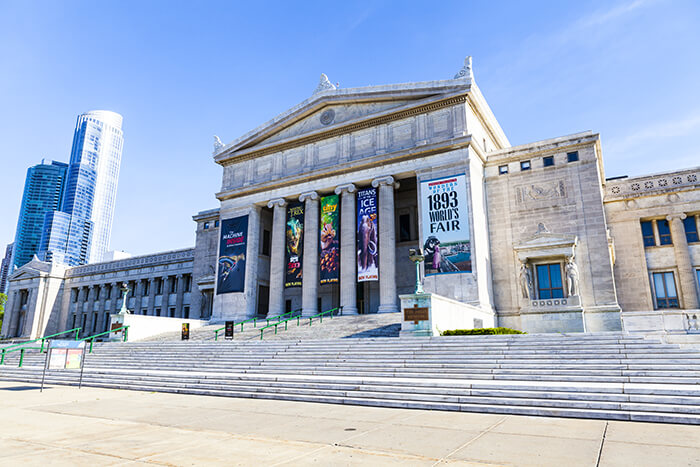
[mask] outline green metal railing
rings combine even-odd
[[[257,327],[257,321],[266,321],[266,326],[270,326],[270,321],[277,319],[278,323],[281,322],[282,318],[288,315],[292,317],[296,313],[301,312],[301,309],[299,309],[276,316],[267,318],[259,318],[255,317],[238,323],[234,323],[234,328],[239,325],[241,326],[241,331],[243,331],[243,325],[247,323],[252,322],[254,327]],[[215,336],[215,341],[218,341],[218,335],[221,331],[225,330],[225,326],[218,329],[214,330]]]
[[[16,351],[20,351],[19,367],[22,367],[25,350],[39,350],[42,354],[45,349],[45,342],[51,338],[57,336],[70,333],[75,331],[75,340],[77,340],[81,329],[82,328],[78,327],[69,330],[21,343],[2,348],[0,355],[0,365],[4,365],[6,354],[8,354]],[[29,347],[29,345],[39,341],[41,341],[40,347]]]
[[[123,330],[123,342],[126,342],[128,338],[128,331],[129,325],[127,325],[97,334],[80,339],[80,341],[89,341],[89,352],[87,353],[92,353],[93,345],[96,338],[101,336],[106,335],[117,332]]]
[[[301,322],[302,316],[297,316],[279,322],[268,325],[260,329],[260,338],[262,341],[264,334],[264,330],[274,327],[274,334],[277,334],[278,328],[279,325],[284,324],[287,331],[288,327],[288,322],[297,319],[297,326],[299,326]],[[329,315],[332,320],[333,316],[333,313],[337,311],[341,310],[341,308],[332,308],[334,309],[327,310],[307,318],[303,318],[304,320],[309,319],[309,326],[311,326],[314,318],[319,318],[319,322],[322,323],[323,315]]]

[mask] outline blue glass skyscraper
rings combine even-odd
[[[46,215],[40,249],[40,258],[72,266],[101,261],[109,248],[123,143],[122,116],[110,111],[91,111],[78,116],[62,202],[59,210]]]
[[[39,249],[45,215],[58,209],[62,202],[68,165],[64,163],[53,161],[42,161],[42,163],[28,169],[17,227],[10,270],[10,274],[14,266],[20,267],[29,262]]]

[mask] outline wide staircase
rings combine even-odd
[[[97,343],[86,359],[83,385],[122,389],[379,406],[481,412],[700,424],[700,352],[618,333],[603,334],[476,336],[418,338],[370,338],[360,339],[274,340],[124,343]],[[41,380],[45,355],[35,352],[25,354],[23,367],[18,369],[16,353],[8,355],[4,366],[0,366],[0,379],[37,383]],[[77,384],[79,372],[75,370],[47,371],[47,384]]]

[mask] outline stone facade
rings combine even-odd
[[[425,275],[424,291],[468,306],[501,325],[533,332],[615,331],[622,329],[621,311],[662,315],[660,305],[689,310],[697,309],[700,248],[688,219],[698,220],[700,197],[698,169],[631,179],[605,180],[599,134],[587,132],[512,147],[475,83],[469,58],[454,79],[337,90],[326,78],[308,99],[225,146],[216,137],[213,160],[222,167],[222,185],[216,195],[221,206],[192,216],[197,226],[194,249],[62,270],[37,260],[12,275],[4,336],[31,336],[66,328],[85,319],[87,329],[100,329],[101,315],[117,306],[106,285],[128,281],[137,286],[128,307],[151,314],[174,307],[176,317],[202,318],[220,322],[299,310],[307,316],[339,306],[348,314],[400,311],[399,294],[412,294],[416,271],[408,256],[409,249],[425,246],[423,191],[431,180],[464,175],[471,271]],[[377,189],[379,281],[357,282],[355,241],[358,228],[355,215],[357,190],[370,187]],[[220,226],[226,220],[245,215],[249,216],[245,250],[245,285],[242,292],[218,293]],[[319,284],[319,198],[333,193],[340,197],[340,283]],[[284,288],[286,208],[299,201],[306,207],[302,287]],[[654,299],[654,272],[672,272],[678,292],[677,302]],[[656,227],[657,245],[645,248],[642,227],[647,220],[667,222],[671,243],[660,245]],[[151,283],[166,275],[177,280],[170,298],[160,298]]]

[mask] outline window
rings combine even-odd
[[[645,247],[656,246],[656,242],[655,239],[653,226],[652,221],[642,221],[641,224],[643,238],[643,242]]]
[[[521,161],[520,163],[521,171],[523,171],[530,170],[531,166],[531,164],[529,160],[527,161]]]
[[[135,297],[136,291],[136,287],[137,283],[135,282],[131,282],[129,283],[130,291],[130,297]]]
[[[508,165],[500,165],[498,171],[499,169],[499,175],[507,174],[508,172]]]
[[[72,302],[75,303],[78,301],[79,290],[77,288],[73,288],[71,292],[72,292]]]
[[[156,293],[157,295],[161,295],[163,290],[163,280],[159,278],[159,279],[156,280]]]
[[[142,314],[143,315],[147,315],[147,310],[148,312],[147,308],[143,308],[142,311],[141,315]]]
[[[686,238],[688,243],[695,243],[699,241],[697,222],[697,216],[689,216],[683,220]]]
[[[659,245],[668,245],[672,244],[669,222],[664,219],[662,220],[657,220],[656,223],[659,236]]]
[[[103,331],[107,331],[110,325],[110,314],[111,313],[107,312],[103,314],[105,315],[104,316]]]
[[[81,334],[85,334],[86,332],[86,324],[87,314],[83,314],[81,320]]]
[[[170,287],[169,288],[169,292],[172,293],[176,293],[177,291],[177,285],[178,279],[173,277],[169,282]]]
[[[290,313],[292,310],[292,301],[290,300],[286,300],[285,303],[285,313]]]
[[[270,256],[271,248],[271,232],[268,230],[264,229],[263,231],[262,246],[262,252],[261,254],[265,256]]]
[[[567,161],[570,162],[575,162],[579,160],[579,155],[577,151],[573,151],[575,152],[571,152],[567,153]]]
[[[554,157],[552,156],[546,156],[548,157],[543,157],[543,166],[545,167],[554,166]]]
[[[150,281],[146,280],[145,282],[144,280],[143,290],[143,294],[141,295],[145,296],[149,295]]]
[[[656,309],[673,308],[679,308],[678,296],[676,290],[675,281],[673,272],[661,272],[657,273],[652,273],[654,293],[656,300]]]
[[[411,231],[410,214],[400,214],[399,217],[399,242],[405,242],[411,240]]]
[[[555,263],[553,264],[544,264],[536,265],[538,293],[538,299],[564,298],[563,291],[561,268],[561,263]]]
[[[160,316],[161,314],[161,309],[159,308],[155,308],[155,316]]]
[[[72,317],[72,322],[71,329],[75,329],[76,327],[76,320],[77,316],[74,314]]]
[[[173,318],[174,316],[175,318],[175,309],[176,308],[173,307],[169,308],[169,317]]]
[[[188,306],[184,306],[183,309],[183,318],[188,319],[189,319],[190,311],[190,307]]]
[[[203,226],[203,229],[209,229],[209,223],[207,222],[205,222]]]
[[[184,288],[184,292],[191,292],[192,277],[188,274],[189,275],[184,275],[183,278],[185,282]]]
[[[219,226],[219,220],[215,220],[214,227],[218,228]]]
[[[94,334],[97,330],[98,313],[96,311],[93,315],[92,326],[92,331]]]

